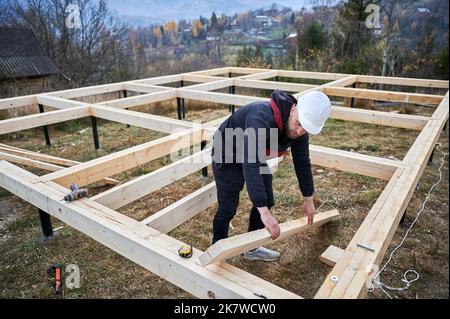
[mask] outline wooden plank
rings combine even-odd
[[[350,74],[332,73],[314,72],[300,71],[278,70],[279,74],[277,74],[281,77],[301,78],[308,79],[329,80],[330,80],[334,81],[352,76],[354,76]]]
[[[42,176],[40,180],[47,181],[54,181],[59,184],[67,187],[73,183],[82,186],[98,181],[106,177],[115,175],[171,153],[201,142],[201,129],[187,130],[136,146],[111,154],[56,172]]]
[[[119,91],[123,89],[122,82],[112,83],[100,85],[86,87],[71,89],[52,92],[45,94],[48,95],[54,96],[56,97],[68,99],[93,95],[100,94],[109,93]]]
[[[71,166],[79,164],[80,162],[65,159],[41,153],[31,151],[14,147],[4,144],[0,143],[0,151],[5,152],[16,155],[49,163],[65,166]]]
[[[230,67],[222,67],[224,68],[219,68],[203,70],[199,71],[191,72],[188,74],[196,75],[215,76],[229,73],[231,69]]]
[[[199,258],[201,265],[205,266],[209,264],[227,259],[256,248],[265,245],[284,239],[307,230],[311,228],[320,226],[337,217],[339,214],[337,210],[332,210],[327,212],[316,214],[314,220],[313,225],[308,225],[306,216],[295,220],[290,221],[280,224],[280,235],[276,240],[272,240],[270,233],[267,229],[262,229],[246,233],[220,240],[208,248]]]
[[[220,81],[224,79],[224,77],[217,76],[213,76],[199,75],[191,74],[187,73],[182,76],[183,81],[197,83],[204,83],[216,81]]]
[[[316,85],[302,84],[272,81],[254,80],[243,80],[238,78],[233,80],[233,85],[242,87],[273,90],[277,89],[282,90],[289,92],[300,92],[309,89],[317,87]]]
[[[33,167],[49,171],[56,171],[64,168],[64,167],[54,164],[47,163],[36,160],[30,159],[0,151],[0,160],[5,160],[12,163],[15,163]]]
[[[267,70],[264,72],[260,72],[248,75],[242,76],[241,75],[240,79],[258,80],[262,80],[270,78],[273,78],[279,75],[279,71],[277,70],[273,70],[267,71]]]
[[[258,68],[237,67],[230,67],[229,70],[230,73],[250,75],[258,73],[266,72],[270,71],[268,69]]]
[[[342,256],[344,254],[344,250],[335,246],[331,245],[321,254],[319,258],[321,262],[333,267],[339,260]]]
[[[325,94],[333,96],[346,97],[351,97],[363,99],[382,101],[386,101],[408,103],[424,105],[436,105],[440,103],[444,96],[436,95],[422,94],[402,92],[396,92],[376,90],[366,89],[351,88],[337,87],[327,87],[322,90]]]
[[[8,109],[23,106],[34,106],[36,103],[36,99],[35,95],[26,95],[28,96],[23,96],[15,97],[0,99],[0,110]]]
[[[170,83],[177,82],[181,81],[183,76],[182,74],[173,74],[175,75],[158,76],[160,77],[147,78],[138,80],[134,80],[133,83],[146,84],[158,85]]]
[[[183,89],[178,89],[178,91],[183,90],[188,90],[207,91],[211,91],[228,87],[233,85],[233,79],[227,78],[223,78],[222,80],[203,83],[192,85],[189,86]]]
[[[128,98],[122,98],[108,101],[96,104],[96,105],[100,105],[113,107],[120,108],[129,108],[137,106],[143,105],[169,100],[176,97],[177,93],[176,89],[167,89],[160,92],[149,93],[141,95],[126,97]]]
[[[405,86],[423,87],[436,88],[444,88],[449,89],[449,81],[438,80],[422,79],[410,78],[392,77],[370,76],[362,75],[358,75],[358,80],[356,81],[362,83],[383,84]]]
[[[123,90],[132,91],[142,93],[151,93],[164,91],[171,90],[165,87],[147,84],[135,83],[131,81],[129,82],[124,82],[123,85]]]
[[[198,126],[197,124],[191,122],[174,119],[166,117],[149,114],[128,110],[114,109],[116,108],[100,105],[96,105],[91,108],[92,115],[96,117],[120,123],[128,124],[134,126],[166,133],[171,133],[177,130],[184,129],[189,129]]]
[[[149,173],[136,178],[92,197],[92,199],[99,203],[112,209],[117,209],[121,207],[168,185],[173,182],[189,175],[207,166],[211,163],[211,150],[209,149],[197,153],[187,157]]]
[[[59,110],[37,114],[19,117],[19,118],[8,119],[0,121],[0,135],[9,133],[33,128],[56,123],[77,119],[89,116],[91,115],[90,111],[90,107],[86,106],[80,106],[67,109]]]
[[[336,80],[329,82],[326,83],[311,89],[303,91],[294,95],[295,98],[298,99],[303,95],[313,91],[323,91],[325,88],[330,87],[343,87],[351,85],[355,83],[356,83],[357,77],[356,75],[353,75],[344,77],[337,76]]]
[[[314,145],[310,145],[310,156],[312,164],[334,169],[340,170],[381,179],[384,180],[389,180],[397,169],[398,168],[403,166],[402,162],[351,152],[345,151]]]
[[[155,213],[142,221],[141,222],[164,233],[168,233],[169,232],[206,209],[210,207],[217,202],[216,187],[215,182],[213,182],[184,197],[180,200]]]
[[[48,95],[37,95],[36,98],[36,103],[39,104],[57,109],[64,109],[71,108],[79,106],[87,106],[87,103],[71,100],[66,99]]]
[[[178,89],[178,96],[181,98],[211,102],[222,104],[241,105],[245,105],[253,102],[260,101],[268,101],[268,98],[255,97],[242,95],[233,95],[225,93],[213,92],[200,91],[191,89]]]
[[[60,158],[39,153],[13,148],[8,148],[0,147],[0,158],[8,161],[12,163],[17,163],[50,171],[52,172],[61,170],[65,168],[64,166],[60,166],[59,164],[70,166],[80,164],[80,162],[67,160]],[[98,182],[103,185],[115,185],[119,184],[119,181],[110,178],[106,178]],[[8,157],[4,154],[8,155],[12,155],[15,157]],[[5,145],[0,143],[0,146]]]
[[[416,115],[398,114],[379,111],[334,106],[333,106],[330,118],[349,121],[395,127],[417,130],[421,130],[427,123],[430,117]]]
[[[161,233],[126,216],[109,209],[86,198],[73,202],[66,202],[61,200],[68,190],[51,182],[46,183],[40,182],[33,184],[20,174],[32,175],[9,163],[0,160],[0,186],[71,226],[118,253],[195,296],[202,298],[254,298],[259,294],[269,298],[300,298],[298,296],[230,265],[218,265],[214,267],[204,268],[197,264],[197,257],[203,253],[195,248],[193,258],[187,259],[178,256],[177,249],[181,246],[182,242]]]

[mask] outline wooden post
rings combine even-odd
[[[53,236],[53,230],[50,215],[42,210],[40,209],[38,209],[40,221],[44,237],[47,239]]]
[[[91,122],[93,135],[94,143],[95,150],[98,150],[100,147],[99,143],[98,134],[96,118],[97,117],[91,116]]]
[[[43,127],[43,128],[46,144],[47,146],[51,146],[51,143],[49,135],[48,128],[45,124]],[[44,108],[42,104],[38,104],[39,109],[40,113],[44,113]]]

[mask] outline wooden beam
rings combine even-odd
[[[168,185],[173,182],[189,175],[209,165],[211,161],[210,149],[208,149],[194,154],[147,174],[141,176],[94,196],[92,199],[99,203],[112,209],[117,209],[121,207]]]
[[[299,71],[279,70],[278,72],[278,76],[283,77],[299,78],[310,79],[325,80],[329,80],[333,81],[349,77],[350,76],[355,76],[351,74],[331,73],[315,72]]]
[[[244,105],[257,101],[268,101],[268,98],[255,97],[242,95],[231,95],[226,93],[212,92],[201,91],[185,88],[187,89],[178,89],[178,97],[187,99],[204,101],[217,103],[221,104]]]
[[[189,74],[196,75],[215,76],[229,73],[231,69],[230,67],[224,67],[222,68],[209,69],[205,70],[198,71],[187,73]]]
[[[79,88],[64,90],[47,93],[44,95],[50,95],[56,97],[68,99],[73,98],[88,96],[92,95],[101,94],[115,92],[123,89],[122,81],[118,83],[114,83],[92,86]]]
[[[160,76],[158,77],[141,79],[139,80],[134,80],[133,83],[146,84],[158,85],[176,82],[178,82],[182,80],[183,74],[175,74],[173,75]]]
[[[165,87],[147,84],[135,83],[131,81],[129,82],[124,82],[123,85],[123,90],[134,91],[134,92],[145,93],[151,93],[164,91],[171,90]]]
[[[49,112],[30,115],[24,116],[18,118],[8,119],[0,121],[0,135],[19,131],[51,124],[72,120],[89,116],[91,115],[89,106],[80,106],[67,109],[53,111]]]
[[[168,233],[169,232],[206,209],[210,207],[217,202],[216,187],[215,182],[213,182],[184,197],[178,201],[155,213],[142,221],[141,222],[154,228],[164,233]]]
[[[213,91],[213,90],[225,88],[233,85],[233,81],[235,81],[231,78],[223,78],[222,80],[203,83],[192,85],[189,86],[183,89],[178,89],[178,91],[183,90],[187,90],[206,91]]]
[[[63,167],[55,164],[47,163],[36,160],[31,159],[7,153],[0,150],[0,160],[5,160],[12,163],[15,163],[33,167],[49,171],[55,171],[65,168]]]
[[[216,81],[220,81],[224,79],[224,77],[217,76],[213,76],[199,75],[191,74],[187,73],[182,76],[183,81],[197,83],[204,83]]]
[[[317,87],[318,86],[306,84],[291,83],[283,82],[270,81],[256,80],[243,80],[238,78],[233,80],[233,85],[242,87],[273,90],[278,89],[290,92],[300,92],[309,89]]]
[[[449,89],[449,81],[436,80],[422,79],[410,78],[392,77],[370,76],[362,75],[358,75],[357,82],[361,83],[382,84],[394,85],[405,86],[424,87],[435,88],[442,88]]]
[[[270,78],[273,78],[279,75],[279,71],[277,70],[273,70],[267,71],[267,70],[264,72],[260,72],[248,75],[242,76],[241,75],[240,79],[258,80],[262,80]]]
[[[310,156],[312,164],[343,171],[349,172],[381,179],[384,180],[389,180],[397,169],[398,168],[403,166],[402,162],[351,152],[314,145],[310,145]]]
[[[308,225],[306,216],[298,219],[286,222],[279,225],[281,231],[280,235],[276,240],[272,240],[270,233],[266,228],[250,232],[224,239],[218,241],[207,249],[199,258],[201,265],[205,266],[209,264],[227,259],[256,248],[265,245],[284,239],[307,230],[311,228],[320,226],[337,217],[339,214],[337,210],[332,210],[327,212],[316,214],[314,220],[313,225]]]
[[[330,87],[343,87],[348,86],[354,84],[357,80],[357,76],[355,75],[352,75],[344,77],[339,76],[335,76],[338,78],[336,80],[329,82],[326,83],[311,89],[300,92],[301,93],[294,94],[295,99],[300,99],[301,96],[308,93],[308,92],[315,91],[323,91],[325,88]]]
[[[34,175],[4,161],[0,161],[0,186],[25,200],[35,206],[80,231],[123,256],[197,297],[204,298],[254,298],[258,296],[265,296],[260,298],[301,298],[296,295],[230,265],[225,264],[204,268],[197,264],[197,259],[202,252],[194,248],[194,256],[188,259],[179,257],[177,250],[183,243],[158,231],[140,223],[131,218],[109,209],[87,198],[72,202],[66,202],[61,199],[69,190],[51,182],[38,182],[33,184],[29,181]]]
[[[10,98],[0,99],[0,110],[8,109],[13,108],[24,106],[31,106],[36,105],[36,99],[35,95],[29,95],[25,96],[15,97]]]
[[[120,108],[129,108],[137,106],[143,105],[169,100],[173,98],[177,97],[177,89],[167,89],[160,92],[149,93],[141,95],[134,96],[112,100],[96,104],[96,105],[100,105],[113,107]]]
[[[65,159],[45,154],[14,147],[4,144],[0,143],[0,151],[9,153],[11,154],[29,158],[44,162],[49,163],[65,166],[71,166],[79,164],[80,162]]]
[[[256,68],[238,67],[230,67],[228,71],[229,73],[242,74],[246,75],[250,75],[258,73],[267,72],[271,70],[260,68]]]
[[[78,101],[70,100],[49,95],[37,95],[36,98],[36,103],[39,104],[57,109],[66,109],[75,107],[80,106],[87,106],[87,103],[80,102]]]
[[[408,129],[419,130],[424,128],[430,118],[425,116],[402,114],[398,114],[387,112],[343,107],[333,106],[330,118],[347,121],[351,121],[370,124],[388,126]]]
[[[344,253],[344,250],[335,246],[331,245],[319,256],[320,261],[332,267],[337,263]]]
[[[166,117],[149,114],[128,110],[116,109],[112,107],[99,105],[91,106],[91,111],[93,116],[115,122],[127,124],[134,126],[166,133],[171,133],[176,130],[185,129],[189,129],[197,126],[197,124],[191,122],[174,119]]]
[[[108,155],[56,172],[45,175],[40,178],[44,181],[54,181],[59,184],[67,187],[74,183],[80,186],[88,185],[109,176],[115,175],[171,153],[201,142],[201,129],[187,130],[177,133],[149,142],[139,145]]]
[[[444,96],[436,95],[422,94],[402,92],[396,92],[376,90],[364,89],[351,88],[337,87],[327,87],[322,90],[325,94],[333,96],[346,97],[352,97],[371,100],[386,101],[407,103],[427,105],[435,105],[439,104],[442,100]]]
[[[64,166],[60,166],[59,164],[69,166],[73,166],[81,163],[80,162],[68,160],[48,155],[15,148],[9,148],[1,147],[2,145],[6,145],[0,143],[0,158],[8,161],[12,163],[17,163],[50,171],[52,172],[61,170],[65,168]],[[109,178],[105,178],[98,183],[105,185],[115,185],[119,184],[119,181]],[[12,155],[13,157],[10,156],[8,157],[4,155]]]

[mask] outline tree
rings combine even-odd
[[[203,26],[201,21],[198,19],[194,19],[192,25],[192,34],[194,38],[200,37],[199,36],[200,34]]]
[[[210,23],[210,27],[213,32],[218,32],[219,30],[219,25],[217,17],[215,13],[216,12],[213,12],[210,20],[211,21]]]
[[[132,53],[128,46],[127,35],[127,26],[119,21],[108,9],[105,0],[74,0],[70,2],[79,7],[81,28],[70,28],[66,25],[65,12],[68,1],[52,0],[43,1],[35,0],[22,0],[11,3],[8,12],[10,13],[4,23],[11,26],[22,26],[32,28],[40,41],[44,50],[66,77],[72,79],[72,85],[87,85],[124,80],[128,77],[133,69],[130,65]],[[62,84],[58,82],[53,84],[56,88]]]
[[[416,2],[413,0],[383,0],[381,8],[384,15],[383,19],[382,38],[382,42],[383,52],[381,73],[382,77],[387,75],[387,68],[389,67],[391,76],[395,76],[397,73],[395,68],[398,54],[398,48],[400,37],[399,19],[402,14]]]
[[[324,50],[327,44],[327,34],[322,26],[314,19],[306,28],[303,34],[302,33],[298,40],[299,50],[301,53],[306,54],[311,50]]]
[[[375,44],[372,29],[366,28],[365,21],[369,13],[365,12],[367,6],[374,1],[368,0],[349,0],[339,9],[333,34],[334,54],[338,61],[340,61],[338,68],[339,72],[352,73],[368,73],[371,64],[363,54],[370,51],[369,47]]]

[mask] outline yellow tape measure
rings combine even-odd
[[[193,246],[184,244],[179,248],[178,252],[179,256],[180,256],[184,258],[188,258],[192,256],[192,247]]]

